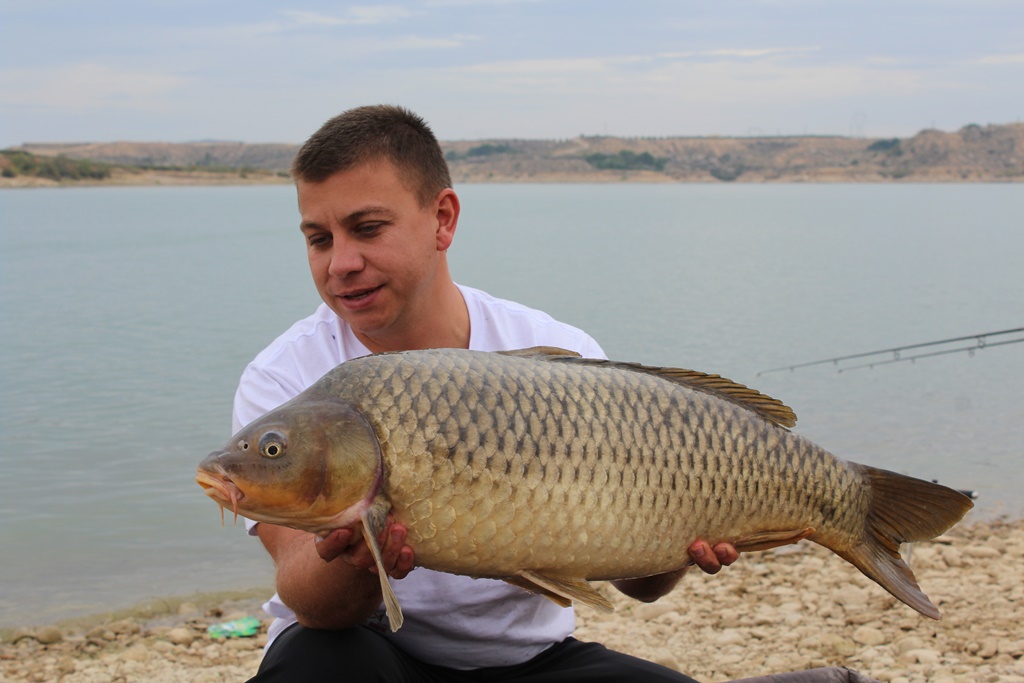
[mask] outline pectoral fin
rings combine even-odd
[[[402,626],[404,619],[400,605],[391,587],[388,575],[383,566],[381,551],[377,540],[385,528],[390,505],[386,498],[378,496],[371,505],[360,514],[363,527],[363,536],[376,562],[382,592],[382,596],[391,630],[395,632]]]
[[[586,580],[580,579],[553,578],[540,573],[528,570],[518,571],[517,576],[504,578],[506,582],[550,599],[557,604],[563,607],[571,606],[576,601],[603,612],[611,612],[615,610],[610,602],[596,591]]]
[[[740,552],[762,551],[777,547],[796,543],[812,535],[815,530],[811,528],[796,530],[762,531],[732,541],[732,545]]]

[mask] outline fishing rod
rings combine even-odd
[[[966,352],[972,356],[977,351],[982,349],[1024,342],[1024,337],[989,342],[989,338],[1006,335],[1024,333],[1024,327],[1017,328],[926,342],[859,353],[778,367],[758,372],[757,376],[769,373],[827,364],[831,364],[837,367],[837,372],[841,373],[845,371],[907,361],[913,362],[917,359],[962,352]],[[905,351],[969,341],[973,340],[974,344],[967,346],[915,354],[907,356],[903,355]],[[839,367],[840,362],[890,354],[892,358],[880,359],[853,366]]]

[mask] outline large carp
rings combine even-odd
[[[832,550],[908,605],[930,618],[940,617],[898,552],[902,543],[931,539],[954,525],[973,505],[968,497],[947,487],[840,459],[789,430],[796,416],[781,402],[720,377],[697,372],[583,358],[558,348],[494,353],[447,349],[373,355],[342,363],[297,397],[249,424],[200,464],[196,480],[219,505],[252,519],[323,534],[340,527],[358,527],[380,563],[377,541],[389,514],[406,527],[417,564],[440,571],[505,580],[566,605],[576,600],[604,610],[611,606],[587,581],[649,576],[685,567],[692,540],[728,541],[741,551],[762,550],[807,538]],[[381,569],[381,589],[392,628],[401,626],[401,610]]]

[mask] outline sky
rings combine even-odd
[[[1024,116],[1024,3],[1020,0],[533,0],[398,0],[386,3],[246,0],[0,0],[0,148],[28,142],[184,141],[211,140],[300,143],[329,117],[350,107],[376,103],[402,104],[423,115],[442,140],[503,138],[564,139],[580,135],[645,136],[844,135],[863,137],[905,137],[927,128],[954,131],[965,125],[1020,122]]]

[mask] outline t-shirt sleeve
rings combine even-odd
[[[258,366],[250,364],[242,374],[234,398],[232,418],[232,435],[246,425],[301,393],[302,388],[294,385],[279,374]]]
[[[588,335],[584,334],[585,339],[579,352],[584,358],[607,359],[607,356],[597,341]]]

